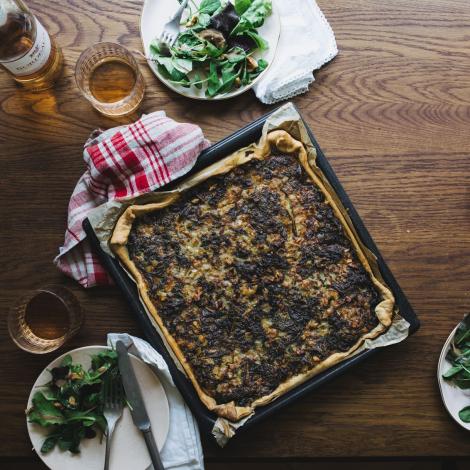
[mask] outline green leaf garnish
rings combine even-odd
[[[254,0],[251,4],[241,16],[239,22],[230,35],[236,35],[251,30],[261,27],[264,23],[266,17],[270,15],[272,11],[272,4],[271,0]]]
[[[211,15],[215,12],[221,7],[221,3],[220,0],[202,0],[202,1],[199,6],[199,12]]]
[[[459,325],[452,341],[448,352],[446,358],[452,365],[442,376],[445,380],[462,389],[470,389],[470,315],[466,315],[464,319]],[[470,422],[470,405],[459,411],[459,416],[462,421],[467,423]]]
[[[466,406],[468,407],[464,407],[459,413],[459,416],[462,421],[466,423],[470,423],[470,406]]]
[[[204,89],[206,96],[211,98],[224,93],[228,93],[238,87],[252,83],[267,66],[267,62],[259,58],[257,69],[248,71],[246,64],[248,54],[268,49],[269,45],[257,30],[263,23],[272,10],[272,0],[234,0],[230,2],[218,0],[203,0],[196,11],[192,10],[186,29],[179,34],[175,43],[166,53],[162,52],[156,40],[150,45],[150,59],[154,61],[160,75],[168,82],[187,88]]]
[[[121,380],[117,364],[117,353],[112,350],[106,350],[92,357],[90,370],[84,370],[81,364],[73,363],[71,356],[65,356],[60,366],[51,370],[52,380],[40,391],[36,392],[32,400],[32,406],[27,412],[28,420],[50,430],[41,448],[42,453],[51,452],[57,445],[61,450],[76,453],[80,453],[80,443],[83,438],[94,438],[98,431],[102,434],[106,429],[106,421],[103,415],[102,383],[109,377],[116,380]]]
[[[253,0],[235,0],[234,4],[235,8],[236,11],[238,15],[242,15],[250,6],[252,4]]]

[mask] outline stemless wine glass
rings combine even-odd
[[[109,117],[119,117],[133,113],[140,105],[144,97],[145,85],[136,61],[130,52],[124,47],[118,44],[107,42],[103,42],[92,46],[82,52],[76,64],[75,75],[77,85],[86,99],[100,112]]]
[[[83,323],[83,314],[78,299],[66,288],[56,285],[49,285],[29,292],[19,300],[10,311],[8,319],[8,327],[11,338],[22,350],[37,354],[44,354],[56,350],[77,333]]]

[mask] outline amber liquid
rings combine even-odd
[[[32,74],[25,76],[12,76],[16,81],[26,88],[36,91],[50,89],[61,75],[63,66],[63,56],[61,50],[57,46],[54,40],[51,37],[51,54],[46,64],[39,70]]]
[[[0,60],[5,59],[19,58],[26,54],[33,47],[34,41],[34,28],[32,25],[34,18],[32,15],[24,12],[8,13],[6,22],[0,28]],[[60,49],[51,37],[51,50],[50,55],[46,63],[38,70],[30,75],[18,76],[12,75],[14,79],[25,87],[34,90],[44,90],[52,87],[61,74],[63,65],[63,57]]]
[[[26,307],[25,317],[25,321],[34,334],[40,338],[51,340],[59,338],[65,335],[70,327],[69,322],[69,317],[68,312],[63,302],[53,295],[43,292],[32,298]]]
[[[135,72],[130,65],[121,60],[113,58],[110,58],[99,64],[92,70],[89,81],[90,92],[96,100],[102,103],[115,103],[125,99],[131,94],[135,86],[137,77]]]

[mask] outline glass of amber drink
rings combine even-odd
[[[86,99],[100,112],[109,117],[119,117],[133,113],[140,105],[144,97],[145,87],[143,77],[139,70],[137,62],[129,51],[119,44],[103,42],[86,49],[79,58],[76,65],[75,74],[77,85]]]
[[[26,351],[37,354],[44,354],[58,349],[76,334],[82,325],[84,317],[78,299],[67,289],[58,285],[50,285],[28,292],[11,309],[8,318],[8,327],[11,338],[17,346]]]

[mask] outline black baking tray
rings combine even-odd
[[[87,218],[83,224],[92,246],[100,257],[103,264],[122,292],[129,303],[134,315],[146,338],[167,362],[174,381],[196,418],[202,432],[210,435],[217,417],[202,404],[191,382],[179,371],[165,347],[159,335],[155,330],[144,308],[140,302],[136,286],[117,261],[102,250],[91,225]],[[410,335],[418,330],[420,323],[405,295],[385,262],[350,200],[318,144],[312,132],[304,122],[310,137],[317,151],[317,163],[329,181],[347,210],[362,241],[376,256],[379,268],[385,281],[394,294],[400,313],[410,324]],[[378,350],[374,349],[364,351],[353,357],[348,359],[305,382],[266,406],[257,408],[253,416],[238,430],[237,435],[289,404],[346,371]],[[179,181],[229,155],[235,151],[256,141],[261,137],[263,125],[267,119],[275,110],[269,113],[208,148],[201,153],[194,168],[183,177],[160,189],[168,190],[175,186]]]

